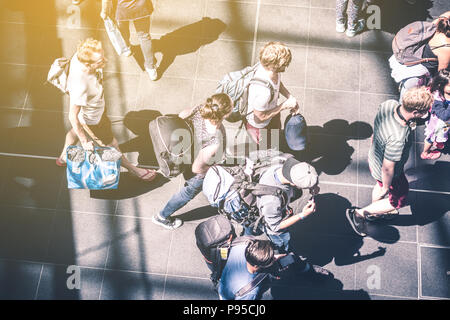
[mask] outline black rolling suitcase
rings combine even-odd
[[[158,117],[149,123],[149,131],[155,153],[160,169],[161,174],[168,178],[174,177],[181,173],[186,165],[191,165],[192,161],[193,137],[193,131],[189,122],[175,115],[166,115]]]

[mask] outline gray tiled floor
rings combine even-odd
[[[208,271],[195,245],[194,230],[197,224],[215,213],[201,194],[175,214],[185,221],[181,229],[169,231],[154,225],[150,219],[185,182],[182,176],[170,180],[160,177],[151,184],[141,182],[126,173],[122,174],[118,190],[109,191],[67,190],[64,170],[54,165],[54,158],[59,154],[67,128],[68,99],[51,86],[43,85],[49,65],[56,57],[72,55],[79,40],[90,36],[102,40],[109,61],[105,70],[105,85],[108,114],[113,122],[113,130],[123,150],[131,160],[142,165],[157,165],[147,132],[148,122],[159,114],[174,113],[200,103],[213,91],[224,74],[257,61],[259,49],[266,41],[280,40],[290,45],[294,57],[282,81],[298,99],[310,129],[311,149],[308,155],[321,174],[321,194],[317,197],[318,213],[292,228],[293,245],[314,263],[325,266],[335,274],[336,280],[320,286],[303,283],[278,283],[264,295],[264,299],[436,299],[449,298],[449,201],[450,187],[448,179],[450,155],[446,155],[437,161],[422,161],[419,156],[423,145],[423,128],[418,128],[406,172],[411,184],[411,206],[401,209],[401,216],[390,223],[374,225],[370,238],[361,239],[353,233],[345,218],[345,209],[352,205],[363,205],[369,202],[373,182],[366,161],[374,115],[380,102],[397,98],[396,86],[391,79],[387,61],[394,32],[414,19],[425,19],[427,14],[419,4],[413,10],[401,1],[382,2],[382,30],[371,30],[351,39],[334,31],[334,0],[251,0],[233,1],[211,0],[153,0],[155,8],[150,28],[162,78],[152,83],[143,71],[139,47],[134,47],[136,59],[117,56],[108,40],[99,16],[100,1],[85,0],[77,7],[70,4],[71,0],[0,1],[0,40],[5,44],[0,51],[0,73],[3,77],[0,95],[0,299],[217,299],[208,277]],[[67,284],[72,264],[80,268],[80,289],[69,290]],[[450,9],[442,0],[427,11],[433,16]],[[380,286],[369,277],[380,271]],[[301,207],[305,201],[303,197],[294,206]],[[137,44],[133,31],[131,42]]]

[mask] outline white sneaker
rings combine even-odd
[[[128,57],[132,56],[132,52],[130,48],[128,46],[127,50],[125,50],[122,54],[123,56]]]
[[[167,229],[172,230],[179,228],[182,224],[182,221],[179,219],[174,219],[170,217],[166,219],[161,219],[158,214],[156,214],[152,216],[152,222],[163,227]]]
[[[336,32],[341,33],[345,32],[346,28],[346,26],[345,22],[343,23],[339,23],[341,22],[336,21]]]
[[[365,25],[365,20],[363,19],[359,19],[355,27],[353,28],[348,28],[346,32],[346,35],[349,37],[353,37],[357,34],[359,33],[364,29]]]
[[[157,70],[156,68],[145,68],[145,69],[149,76],[150,80],[155,81],[157,78],[158,77]]]

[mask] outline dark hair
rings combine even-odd
[[[217,122],[222,120],[229,113],[230,113],[233,108],[233,102],[231,98],[227,94],[223,93],[218,93],[220,94],[215,94],[208,98],[203,106],[200,110],[200,115],[201,113],[202,118],[207,119],[213,122]]]
[[[430,87],[430,91],[433,93],[438,90],[440,96],[444,96],[444,87],[450,84],[450,70],[446,69],[442,69],[444,70],[441,70],[435,75],[431,81]]]
[[[255,240],[250,242],[246,248],[245,253],[245,258],[249,264],[255,267],[268,267],[273,263],[274,259],[274,251],[273,246],[271,242],[267,240]]]
[[[437,25],[437,32],[445,34],[447,38],[450,38],[450,20],[448,17],[442,16],[440,16]]]

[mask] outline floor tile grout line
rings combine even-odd
[[[40,64],[26,63],[22,63],[7,61],[0,61],[0,65],[19,66],[26,66],[40,68],[47,68],[51,64]],[[358,49],[346,48],[339,47],[325,46],[309,45],[309,47],[319,49],[325,49],[329,50],[330,49],[341,51],[352,51],[356,52],[361,50]],[[222,38],[220,38],[215,41],[233,42],[242,43],[246,43],[248,44],[253,43],[253,40],[241,40]],[[362,53],[387,54],[393,54],[389,51],[380,51],[361,49]],[[117,73],[138,75],[142,72],[132,72],[120,71],[120,72],[113,70],[104,70],[104,73]],[[306,44],[288,43],[288,45],[293,47],[300,48],[306,48],[307,46]],[[265,43],[260,41],[256,41],[256,43]],[[209,39],[208,37],[203,39]],[[196,39],[201,39],[200,37]]]
[[[0,156],[14,157],[18,157],[33,158],[39,159],[54,160],[58,158],[56,157],[45,156],[31,155],[21,154],[7,153],[0,152]],[[353,187],[358,187],[371,188],[374,186],[372,185],[348,183],[347,183],[328,181],[321,181],[322,184],[337,185]],[[409,190],[413,192],[428,193],[444,195],[450,195],[450,192],[444,191],[432,190],[420,189],[416,189],[412,188]],[[182,180],[181,182],[180,180],[180,188],[181,186]]]
[[[419,244],[418,243],[416,248],[417,252],[417,277],[418,289],[417,293],[419,300],[422,295],[422,285],[421,268],[422,270],[421,261],[421,248]]]
[[[380,294],[374,293],[370,293],[370,295],[383,297],[392,298],[410,299],[418,299],[414,297],[403,296],[399,295]]]
[[[257,40],[259,24],[260,13],[261,5],[261,0],[257,0],[256,7],[255,22],[253,39],[252,44],[251,63],[251,65],[253,65],[257,62],[255,62],[256,56],[255,58],[256,52]]]
[[[139,271],[135,270],[119,269],[106,268],[90,266],[82,265],[73,265],[85,269],[100,271],[123,272],[127,273],[140,274],[152,275],[161,276],[165,276],[166,273],[153,272]],[[26,263],[45,266],[60,267],[70,266],[72,264],[64,263],[42,262],[38,262],[29,260],[19,259],[4,258],[0,258],[0,261],[10,262],[17,263]],[[188,275],[171,274],[167,274],[167,276],[172,277],[191,279],[210,280],[210,278],[206,276],[205,277]]]
[[[310,48],[309,43],[310,34],[311,22],[311,6],[312,0],[310,0],[309,4],[308,21],[307,26],[308,24],[308,31],[307,31],[305,55],[304,74],[304,81],[303,96],[302,111],[301,109],[302,114],[305,114],[306,106],[306,100],[308,73],[308,68],[309,48]]]
[[[39,289],[42,277],[44,266],[42,263],[40,273],[36,289],[34,297],[34,300],[37,300],[38,295],[39,291]]]
[[[193,107],[194,105],[195,95],[198,83],[198,73],[200,62],[201,52],[204,45],[201,45],[197,51],[196,52],[196,63],[193,81],[193,85],[190,104],[189,106]],[[203,12],[203,16],[206,16],[206,14],[208,7],[208,2],[209,1],[205,0],[204,5]]]
[[[450,246],[440,245],[428,243],[413,241],[400,240],[395,243],[412,244],[419,245],[422,247],[440,249],[450,249]],[[111,214],[106,214],[94,212],[71,211],[63,209],[59,211],[63,211],[67,214],[75,213],[78,214],[104,216],[111,217]],[[31,207],[27,207],[11,205],[3,205],[3,207],[20,208],[41,210],[50,211],[55,211],[55,209],[43,208]],[[151,217],[140,217],[124,215],[116,215],[116,217],[132,219],[139,220],[151,220]],[[351,235],[337,234],[331,234],[327,233],[326,236],[337,238],[355,238]],[[193,221],[189,221],[185,224],[196,224],[198,223]],[[36,263],[44,263],[41,261],[36,261]],[[383,240],[388,240],[387,238]]]
[[[100,288],[98,298],[97,300],[101,300],[102,293],[103,289],[104,281],[106,272],[107,262],[108,264],[109,255],[111,247],[112,239],[109,239],[108,244],[107,254],[106,254],[104,266],[102,269],[102,279]],[[116,216],[118,205],[119,204],[116,204],[116,208],[112,219],[112,225],[115,226],[117,219],[116,221]]]
[[[171,238],[168,251],[168,255],[166,269],[164,276],[164,284],[163,288],[162,299],[166,298],[165,297],[166,288],[168,275],[169,266],[170,262],[170,258],[172,249],[173,240],[174,236],[174,232],[171,232]]]
[[[426,296],[422,296],[422,297],[418,299],[421,300],[449,300],[450,302],[450,298],[446,297],[440,297]]]
[[[360,35],[359,40],[359,58],[358,75],[359,79],[358,80],[358,102],[359,106],[358,111],[358,121],[361,121],[361,111],[362,107],[361,102],[361,80],[362,76],[361,67],[362,55],[361,51],[362,45],[362,38]],[[359,207],[363,206],[359,202],[359,167],[360,161],[357,161],[356,166],[356,202]],[[360,155],[361,150],[360,146],[361,142],[358,138],[357,143],[357,157],[360,158],[361,153]]]
[[[112,237],[108,242],[108,247],[104,265],[103,270],[101,286],[99,292],[98,300],[100,300],[103,289],[103,287],[106,271],[107,266],[112,242]],[[115,227],[117,220],[117,212],[119,205],[119,200],[115,200],[115,208],[112,220],[113,229]]]

